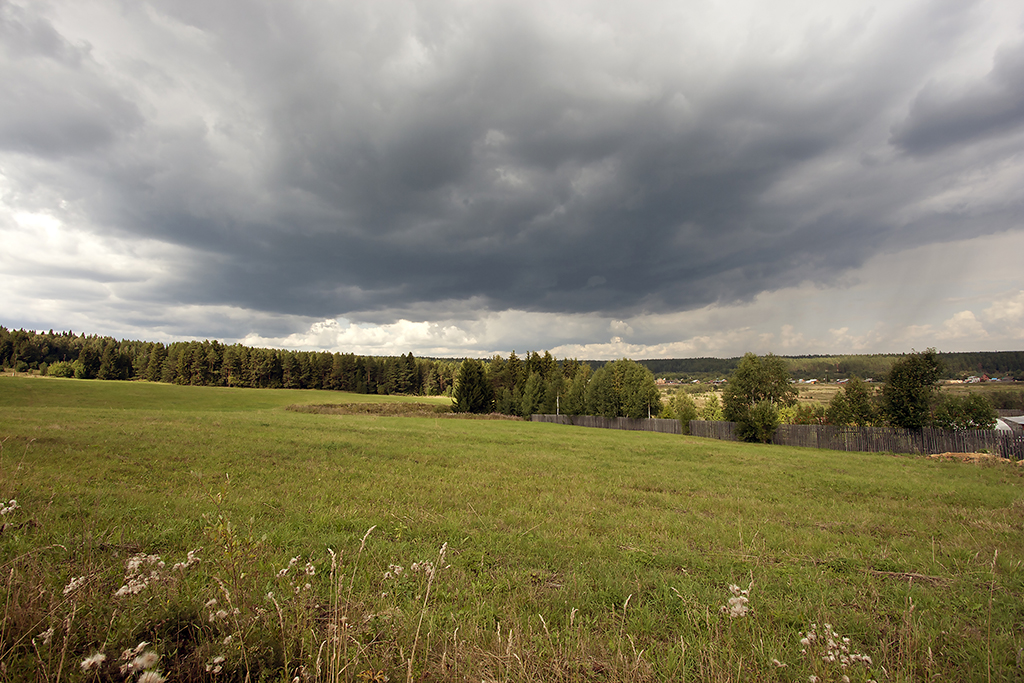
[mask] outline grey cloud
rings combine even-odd
[[[0,4],[0,77],[4,85],[0,92],[0,148],[47,157],[86,153],[110,144],[119,136],[141,124],[142,118],[135,106],[104,80],[104,76],[91,61],[88,46],[72,44],[61,36],[51,24],[8,2]]]
[[[977,229],[970,216],[900,217],[900,209],[922,201],[961,169],[941,156],[947,147],[1016,130],[1021,114],[1022,49],[1002,49],[987,81],[956,93],[925,85],[941,42],[956,39],[971,17],[956,9],[910,16],[897,28],[921,34],[871,33],[868,18],[832,38],[808,37],[787,57],[740,42],[730,54],[709,52],[690,62],[676,53],[707,29],[683,23],[651,32],[640,16],[616,15],[600,7],[555,23],[530,4],[365,3],[175,2],[154,3],[161,22],[182,26],[213,55],[210,74],[164,79],[200,100],[173,125],[152,118],[138,93],[92,63],[89,52],[10,4],[3,5],[19,41],[2,66],[20,90],[0,96],[0,145],[45,158],[75,152],[83,160],[60,168],[92,222],[125,238],[150,237],[193,249],[194,261],[161,295],[167,300],[318,318],[351,313],[383,322],[394,312],[427,317],[455,302],[471,300],[485,309],[616,315],[682,310],[743,300],[804,281],[830,282],[894,243],[951,239]],[[789,200],[770,202],[771,191],[810,164],[860,157],[876,159],[869,168],[858,163]],[[887,156],[892,115],[917,91],[909,117],[893,129],[891,143],[913,153],[932,153],[938,160],[929,175],[917,178]],[[998,230],[1019,208],[1019,199],[1003,196],[1002,217],[984,230]],[[194,94],[229,89],[218,100]],[[173,55],[159,69],[174,72]]]
[[[985,79],[958,90],[933,82],[929,83],[915,98],[907,119],[893,130],[892,143],[913,154],[930,154],[949,147],[1018,131],[1024,128],[1024,42],[1012,47],[1005,46],[996,52],[992,70]]]

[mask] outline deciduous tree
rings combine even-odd
[[[748,352],[740,362],[723,391],[725,420],[737,422],[737,435],[744,440],[769,441],[779,422],[779,407],[795,405],[797,392],[790,382],[789,373],[783,360],[769,353],[763,358]]]
[[[894,363],[887,377],[882,396],[882,409],[887,423],[894,427],[918,430],[928,425],[931,419],[931,409],[934,402],[941,367],[934,348],[930,348],[923,352],[911,354]]]

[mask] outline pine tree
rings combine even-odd
[[[492,410],[494,403],[493,389],[487,379],[483,364],[479,361],[472,359],[466,359],[461,365],[455,385],[452,407],[453,412],[487,413]]]

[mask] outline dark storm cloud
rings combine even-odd
[[[1024,43],[1011,47],[1005,47],[997,51],[991,73],[983,81],[956,88],[931,82],[915,97],[908,118],[894,130],[892,139],[895,144],[911,153],[929,154],[951,146],[1008,133],[1024,129]]]
[[[793,44],[774,44],[749,27],[710,41],[719,26],[617,13],[614,5],[545,10],[527,3],[371,3],[175,2],[119,10],[141,35],[160,35],[182,52],[117,55],[116,39],[102,50],[64,36],[45,18],[11,3],[0,3],[5,88],[0,92],[0,147],[41,158],[77,155],[80,160],[51,171],[94,225],[127,238],[146,236],[192,249],[193,263],[160,294],[165,300],[315,317],[397,310],[424,317],[471,299],[490,309],[609,314],[672,311],[740,300],[807,280],[827,282],[893,245],[1005,230],[1019,214],[1020,198],[999,196],[982,228],[956,213],[900,214],[960,171],[942,161],[945,148],[1018,132],[1024,112],[1024,51],[1019,45],[998,48],[990,74],[949,87],[935,77],[948,41],[962,40],[976,23],[971,6],[952,5],[907,12],[887,23],[851,13],[848,20],[794,29]],[[926,173],[907,171],[894,149],[938,157]],[[995,163],[1020,151],[1017,142],[976,163]]]
[[[88,46],[70,44],[50,24],[7,2],[0,2],[0,49],[4,57],[0,65],[0,149],[8,150],[47,157],[86,153],[109,144],[119,135],[140,124],[142,119],[135,106],[121,95],[96,72],[90,58]]]

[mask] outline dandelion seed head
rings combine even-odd
[[[66,596],[82,587],[86,583],[87,577],[85,576],[79,576],[81,577],[73,578],[64,588],[62,594]]]
[[[159,662],[160,656],[155,652],[150,650],[138,655],[133,661],[131,665],[132,670],[143,670],[153,668]]]
[[[138,683],[165,683],[166,679],[160,672],[150,670],[143,673],[138,679]]]
[[[99,669],[106,659],[106,655],[100,652],[96,652],[83,660],[80,666],[83,671],[87,671]]]

